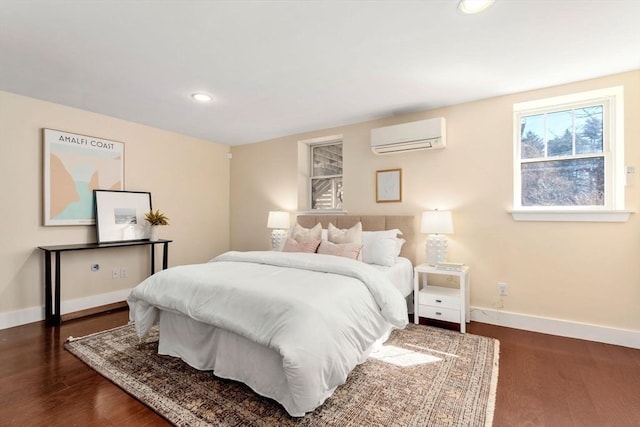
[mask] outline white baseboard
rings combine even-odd
[[[44,307],[33,307],[25,309],[10,312],[0,313],[0,330],[22,325],[39,321],[44,320]]]
[[[131,288],[108,293],[95,295],[71,300],[61,301],[61,314],[65,314],[83,310],[104,305],[125,301],[131,292]],[[41,321],[45,319],[44,307],[38,306],[10,312],[0,313],[0,330],[35,322]]]
[[[471,320],[501,326],[561,336],[605,343],[640,349],[640,331],[635,331],[601,326],[558,319],[535,316],[480,307],[471,307]]]

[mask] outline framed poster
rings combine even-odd
[[[43,138],[44,147],[43,151],[44,161],[43,186],[44,200],[44,226],[71,225],[88,225],[95,224],[93,194],[93,189],[124,190],[124,143],[49,129],[44,129]]]
[[[387,170],[382,170],[376,171],[376,203],[389,202],[402,202],[402,196],[401,188],[402,184],[402,169],[391,169]]]
[[[142,240],[147,239],[147,228],[144,215],[151,210],[151,192],[94,190],[94,194],[96,218],[96,227],[97,243],[103,243]]]

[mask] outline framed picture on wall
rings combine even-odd
[[[382,170],[376,171],[376,203],[393,202],[402,202],[402,169],[389,169],[387,170]]]
[[[93,193],[93,189],[124,190],[124,143],[89,136],[48,129],[43,129],[43,185],[44,217],[43,222],[45,226],[70,225],[90,225],[95,223]]]
[[[145,218],[145,214],[151,210],[151,192],[146,192],[94,190],[95,210],[97,243],[103,243],[145,240],[148,234]]]

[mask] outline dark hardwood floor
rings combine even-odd
[[[523,331],[478,323],[470,323],[468,332],[500,339],[500,358],[498,387],[494,420],[494,426],[640,426],[640,351],[622,347]],[[62,323],[61,327],[47,327],[41,322],[0,331],[0,426],[145,426],[168,425],[163,419],[63,349],[64,340],[70,336],[81,336],[125,324],[129,318],[126,309]]]

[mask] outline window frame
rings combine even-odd
[[[344,153],[343,137],[334,137],[324,138],[308,143],[308,164],[309,176],[307,181],[308,201],[308,206],[311,212],[339,212],[343,210],[344,206],[344,198],[342,201],[342,208],[336,207],[336,202],[334,199],[333,203],[334,207],[329,209],[313,208],[313,181],[316,179],[328,179],[341,178],[343,187],[344,187],[344,156],[343,154],[342,167],[342,174],[324,175],[314,175],[314,167],[313,163],[314,159],[314,148],[321,146],[325,146],[340,145],[343,153]]]
[[[513,104],[513,208],[510,212],[515,220],[544,221],[602,221],[611,222],[626,221],[631,212],[625,209],[624,122],[624,92],[622,86],[608,88],[518,103]],[[521,118],[538,114],[563,111],[594,105],[603,105],[603,153],[577,154],[566,156],[542,157],[536,161],[548,161],[600,157],[604,157],[604,204],[600,206],[522,206],[522,163],[535,163],[536,159],[521,159]]]

